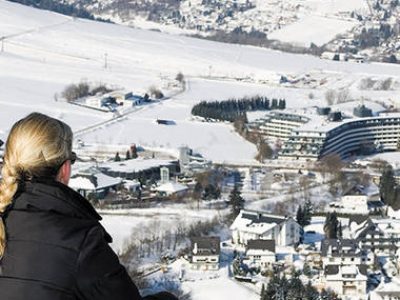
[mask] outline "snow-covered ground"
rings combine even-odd
[[[148,208],[116,210],[103,210],[99,211],[103,219],[101,222],[104,227],[113,238],[112,248],[117,252],[121,252],[130,241],[141,238],[147,232],[155,230],[160,233],[176,230],[180,226],[185,228],[200,221],[201,222],[209,221],[219,216],[220,212],[216,210],[204,209],[197,210],[186,205],[178,204],[159,205],[157,208]]]
[[[313,105],[321,102],[323,92],[315,91],[318,100],[307,100],[309,89],[296,89],[277,87],[279,74],[313,72],[331,72],[356,81],[365,74],[394,76],[399,74],[400,67],[394,65],[338,63],[325,61],[310,56],[287,54],[279,52],[237,45],[230,45],[142,30],[137,30],[120,26],[70,18],[45,11],[38,10],[1,0],[0,5],[0,36],[16,35],[4,40],[4,52],[0,53],[0,138],[5,138],[12,123],[32,111],[40,111],[65,120],[75,131],[111,118],[111,114],[71,105],[60,100],[59,94],[66,85],[85,79],[91,82],[101,82],[135,91],[144,91],[151,85],[162,86],[166,77],[173,78],[180,70],[188,78],[187,91],[173,98],[138,110],[119,122],[101,127],[80,137],[84,140],[99,143],[135,143],[156,147],[175,148],[186,144],[214,161],[252,161],[256,151],[255,146],[245,141],[226,124],[208,124],[190,120],[190,111],[193,104],[202,100],[223,99],[235,96],[262,94],[271,97],[288,97],[288,106]],[[249,78],[256,83],[199,79],[208,76],[219,78]],[[155,123],[156,118],[173,119],[177,125],[159,125]],[[105,53],[108,60],[108,67],[104,68]],[[268,84],[255,84],[265,78]],[[58,101],[54,100],[58,93]]]

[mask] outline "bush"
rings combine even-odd
[[[150,96],[154,97],[156,99],[160,99],[164,98],[164,95],[161,90],[154,86],[150,86],[152,87],[149,87],[148,94],[149,92]]]

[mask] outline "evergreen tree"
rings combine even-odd
[[[383,202],[388,205],[392,207],[395,203],[396,197],[396,182],[395,182],[393,169],[391,165],[387,164],[384,169],[380,178],[380,182],[379,186],[380,190],[380,194]]]
[[[130,151],[128,149],[126,153],[126,158],[124,159],[128,160],[131,159]]]
[[[326,217],[326,220],[324,226],[325,237],[328,239],[337,239],[338,237],[338,235],[339,221],[338,221],[336,212],[332,212],[334,213],[328,213]]]
[[[304,298],[308,300],[318,300],[319,298],[319,294],[317,290],[312,286],[310,280],[305,287],[305,293]]]
[[[121,161],[121,159],[118,151],[115,156],[114,161]]]
[[[304,226],[309,225],[311,222],[313,207],[311,203],[310,199],[307,199],[304,206],[303,212]]]
[[[236,184],[229,196],[230,203],[231,207],[231,212],[232,218],[236,218],[236,217],[244,207],[244,202],[245,202],[241,195],[241,193],[238,188]]]
[[[133,144],[130,148],[130,156],[132,159],[136,159],[138,156],[137,152],[137,148],[135,144]]]
[[[304,225],[304,215],[303,210],[301,204],[298,208],[296,215],[296,220],[299,225],[303,227]]]

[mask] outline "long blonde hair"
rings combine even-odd
[[[11,130],[6,143],[2,171],[2,180],[0,184],[0,212],[3,213],[10,204],[18,188],[18,182],[27,179],[47,177],[56,177],[58,170],[62,163],[70,157],[72,146],[72,132],[70,127],[66,124],[58,120],[39,113],[31,113],[31,114],[15,123]],[[2,219],[0,217],[0,258],[3,256],[6,244],[6,236],[5,227]]]

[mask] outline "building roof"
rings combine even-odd
[[[260,240],[249,240],[247,244],[246,250],[267,250],[271,252],[275,253],[276,249],[275,244],[275,240],[264,240],[258,239]]]
[[[99,172],[92,174],[77,174],[72,176],[69,182],[69,186],[74,189],[89,190],[99,190],[105,188],[112,187],[121,184],[122,180],[119,178],[115,178],[104,174]]]
[[[161,185],[156,188],[155,190],[159,192],[174,193],[175,193],[188,190],[188,187],[185,185],[179,183],[173,182],[168,182],[166,183]]]
[[[367,194],[363,186],[355,184],[356,185],[351,186],[345,191],[343,195],[346,196],[358,196],[362,195],[363,196],[367,196]]]
[[[327,265],[325,268],[325,275],[335,275],[339,273],[339,265]]]
[[[342,281],[366,281],[367,279],[367,266],[363,264],[359,265],[329,265],[325,267],[324,272],[325,275],[327,280]]]
[[[324,239],[321,243],[321,255],[324,257],[330,256],[335,257],[348,257],[361,255],[360,254],[358,246],[357,241],[352,239]]]
[[[219,255],[220,253],[220,238],[218,237],[192,237],[191,240],[191,247],[193,255]]]
[[[101,165],[101,167],[110,171],[117,172],[124,172],[129,173],[134,172],[138,172],[153,168],[157,168],[161,166],[166,166],[171,165],[174,163],[172,160],[152,159],[142,159],[133,159],[122,161],[112,162],[108,162]]]
[[[287,221],[291,218],[285,216],[273,215],[265,212],[248,210],[241,210],[241,211],[229,229],[234,230],[238,230],[255,233],[256,234],[263,234],[275,227]]]

